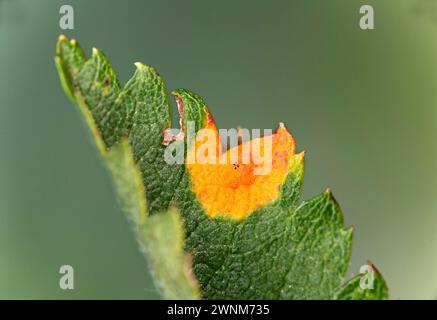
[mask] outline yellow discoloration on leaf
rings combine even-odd
[[[194,161],[195,153],[206,141],[195,141],[195,147],[188,151],[187,160],[187,167],[191,176],[194,191],[209,217],[222,216],[239,220],[243,219],[255,210],[277,199],[280,195],[280,189],[289,173],[298,169],[303,162],[303,153],[295,155],[295,141],[282,123],[273,135],[257,138],[243,143],[228,150],[222,151],[218,131],[211,116],[209,114],[205,129],[210,129],[214,132],[217,143],[216,158],[216,163],[201,163]],[[242,149],[255,146],[259,145],[260,155],[272,163],[270,173],[263,175],[256,174],[255,169],[263,166],[257,162],[254,155],[250,152],[250,161],[242,161]],[[238,148],[238,161],[234,162],[230,161],[231,155]],[[266,139],[271,139],[271,149],[267,148]]]

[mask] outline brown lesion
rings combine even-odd
[[[176,134],[172,133],[173,128],[166,128],[163,133],[163,140],[162,144],[164,145],[168,145],[172,142],[176,141],[180,141],[184,140],[185,136],[184,129],[185,131],[184,124],[184,105],[182,100],[179,96],[175,96],[179,115],[179,124],[180,128],[179,132]]]

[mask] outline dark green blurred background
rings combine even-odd
[[[146,263],[138,250],[125,218],[117,204],[108,175],[91,143],[78,112],[61,89],[53,61],[55,41],[60,33],[77,38],[89,54],[93,45],[107,54],[124,83],[133,72],[135,60],[157,67],[170,90],[180,87],[199,92],[210,105],[219,127],[276,128],[279,121],[284,121],[295,137],[300,150],[306,150],[305,199],[330,186],[343,209],[346,224],[355,226],[354,250],[348,277],[369,259],[381,270],[389,284],[392,298],[420,298],[433,299],[437,297],[437,142],[437,1],[417,0],[397,0],[203,1],[64,1],[0,0],[0,298],[158,298],[148,273]],[[370,3],[375,9],[375,31],[363,31],[358,28],[359,7]],[[75,16],[75,30],[66,32],[59,29],[59,7],[66,3],[73,5]],[[59,266],[69,264],[75,268],[75,291],[59,290]]]

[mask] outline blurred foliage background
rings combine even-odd
[[[437,148],[437,0],[365,0],[203,1],[199,0],[111,1],[0,0],[0,298],[157,298],[145,261],[138,250],[125,218],[117,204],[108,175],[91,143],[78,112],[61,89],[53,61],[57,36],[62,33],[78,39],[89,55],[94,45],[107,54],[124,83],[133,72],[135,60],[155,66],[166,82],[169,90],[181,87],[196,91],[207,101],[220,127],[275,128],[279,121],[284,121],[297,140],[299,150],[306,150],[306,174],[303,198],[314,196],[330,186],[342,207],[347,225],[355,226],[354,250],[348,276],[358,273],[359,267],[369,259],[381,270],[389,284],[392,298],[437,298]],[[359,7],[370,3],[375,9],[375,31],[359,30]],[[75,291],[59,290],[59,266],[69,264],[75,268]],[[71,4],[75,11],[75,29],[67,32],[59,29],[60,4]]]

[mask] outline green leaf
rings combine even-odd
[[[117,191],[119,201],[121,206],[133,224],[134,228],[140,228],[147,220],[147,207],[144,186],[142,180],[141,173],[136,165],[134,161],[132,152],[129,144],[126,138],[122,138],[118,144],[114,146],[104,157],[104,159],[112,175],[115,187]]]
[[[258,210],[241,223],[223,219],[216,219],[213,224],[209,221],[203,221],[187,239],[187,246],[196,249],[195,272],[199,278],[205,298],[258,299],[328,299],[339,284],[346,270],[350,252],[351,231],[342,230],[341,216],[337,206],[329,191],[305,203],[295,210],[287,210],[275,205]]]
[[[200,295],[197,282],[192,274],[191,257],[184,252],[184,237],[183,226],[178,212],[174,209],[148,218],[143,181],[141,177],[141,173],[134,161],[132,150],[126,138],[121,138],[120,142],[113,146],[109,152],[103,157],[112,175],[120,203],[132,223],[137,239],[142,250],[148,257],[150,268],[155,280],[156,285],[166,299],[199,299]]]
[[[369,264],[370,271],[367,273],[359,275],[353,278],[346,283],[335,295],[335,299],[342,300],[384,300],[388,299],[388,288],[385,281],[379,271],[371,264]],[[361,284],[365,284],[362,286]]]
[[[155,279],[157,287],[160,289],[164,297],[168,299],[200,299],[200,293],[197,281],[192,273],[191,256],[185,253],[183,248],[184,238],[183,226],[178,212],[174,209],[170,209],[170,211],[152,216],[140,232],[140,242],[150,260],[152,273]]]
[[[177,136],[170,135],[170,107],[166,89],[161,78],[153,68],[137,62],[134,76],[122,87],[107,58],[95,48],[90,59],[86,59],[76,41],[61,36],[57,45],[56,62],[62,85],[71,99],[77,103],[94,137],[96,144],[112,173],[122,206],[131,218],[139,240],[149,260],[158,286],[167,298],[191,299],[199,297],[211,299],[327,299],[336,298],[351,255],[352,229],[344,230],[342,213],[330,190],[307,201],[299,202],[304,170],[302,154],[295,155],[292,163],[275,199],[253,209],[242,220],[226,216],[210,217],[198,193],[187,164],[168,165],[163,158],[167,147],[184,148],[186,157],[192,146],[183,136],[189,121],[194,121],[197,131],[213,124],[206,104],[198,95],[187,90],[174,90],[180,114],[182,133]],[[190,261],[187,257],[192,257],[192,269],[197,282],[190,273]],[[180,211],[180,216],[172,209],[166,213],[174,204]],[[213,184],[206,174],[205,185]],[[152,216],[147,218],[147,210]]]

